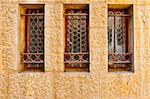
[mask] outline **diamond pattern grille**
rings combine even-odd
[[[67,8],[66,12],[67,16],[66,14],[66,42],[65,59],[66,67],[88,67],[89,58],[88,51],[88,10],[80,10],[74,9],[68,10]]]
[[[23,54],[22,55],[22,62],[25,63],[26,67],[29,68],[43,68],[44,64],[44,16],[43,12],[44,13],[43,9],[27,9],[24,18],[25,16],[25,30],[26,28],[25,35],[25,50]]]

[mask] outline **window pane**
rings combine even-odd
[[[115,26],[116,30],[116,41],[115,39],[116,43],[116,53],[121,53],[122,51],[122,46],[123,48],[122,43],[122,17],[116,17],[116,28]]]
[[[87,27],[87,17],[85,16],[81,16],[80,21],[81,19],[81,33],[82,37],[81,35],[82,39],[82,42],[81,40],[82,46],[81,45],[82,48],[82,52],[87,52],[88,50],[88,40],[87,36],[88,38],[87,30],[88,32]]]
[[[114,17],[109,17],[108,20],[108,43],[109,49],[109,53],[113,53],[114,51]]]

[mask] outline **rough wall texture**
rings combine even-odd
[[[0,61],[0,99],[149,99],[150,97],[150,40],[150,0],[0,0]],[[116,73],[112,73],[108,72],[107,61],[107,8],[107,4],[133,4],[134,16],[134,73],[130,72]],[[63,73],[64,66],[63,62],[64,42],[63,8],[63,4],[67,4],[65,3],[72,4],[89,4],[90,12],[90,72],[76,73],[77,72],[69,73]],[[19,4],[34,4],[36,3],[41,4],[45,4],[45,72],[19,72],[20,65],[20,61],[19,26],[20,15],[19,14]]]

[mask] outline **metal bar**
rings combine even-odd
[[[39,20],[39,17],[38,16],[34,16],[37,18],[37,32],[36,30],[37,36],[37,52],[39,52],[38,48],[39,44],[38,46],[39,42],[39,40],[38,42],[39,38],[38,36],[40,35],[38,33],[39,29],[39,24],[38,26],[39,22],[38,24]],[[37,68],[39,65],[40,64],[36,64]],[[37,15],[39,12],[39,10],[37,10]]]
[[[130,25],[131,25],[129,29],[130,31],[129,37],[130,37],[130,52],[134,53],[134,30],[133,30],[133,16],[130,17],[129,19],[132,23]],[[134,55],[131,57],[131,61],[134,62]],[[133,66],[132,67],[133,68]],[[132,12],[133,13],[133,12]],[[129,23],[128,23],[129,24]],[[132,26],[132,27],[131,27]],[[131,29],[132,29],[132,30]],[[128,34],[127,35],[128,35]],[[127,40],[128,41],[128,40]],[[132,65],[133,65],[133,64]]]
[[[112,17],[116,16],[114,17],[131,17],[133,15],[124,14],[120,14],[116,15],[108,14],[108,16]]]
[[[128,37],[129,35],[128,35],[129,32],[128,32],[128,25],[129,23],[128,23],[128,18],[126,18],[126,23],[125,24],[126,24],[126,50],[127,50],[127,52],[129,52],[129,48],[131,48],[131,44],[130,44],[130,47],[128,43],[128,40],[129,38]],[[133,39],[131,38],[131,39]],[[131,43],[131,42],[130,43]]]
[[[132,63],[132,61],[113,61],[113,63],[123,63],[121,64],[128,63]]]
[[[108,53],[113,55],[118,54],[122,54],[127,55],[131,55],[133,53]]]
[[[80,15],[80,52],[81,54],[82,52],[82,31],[81,33],[82,29],[82,20],[81,19],[82,19]],[[82,63],[80,63],[80,67],[82,67]]]
[[[67,54],[89,54],[89,52],[83,52],[81,53],[64,53]]]
[[[27,28],[27,52],[30,53],[30,47],[29,43],[30,39],[30,17],[28,15],[27,20],[28,21],[27,25],[28,23]]]
[[[43,55],[45,53],[21,53],[21,55]]]
[[[39,28],[38,23],[39,19],[36,15],[37,22],[36,26],[37,25],[36,35],[37,33],[37,40],[36,38],[37,42],[36,42],[37,44],[36,49],[37,47],[37,52],[40,52],[38,51],[38,47],[39,41],[38,40],[39,36],[38,38],[39,35],[38,34]],[[40,10],[37,10],[37,14],[39,11]]]
[[[128,66],[124,66],[120,65],[119,66],[115,65],[117,66],[109,66],[109,68],[128,68]]]
[[[45,14],[43,13],[40,13],[36,14],[21,14],[21,16],[43,16]]]
[[[114,53],[116,53],[116,17],[114,17]],[[116,61],[116,58],[115,59]]]
[[[42,26],[43,32],[43,62],[45,59],[45,49],[44,51],[45,47],[45,33],[44,28],[45,30],[45,24],[44,26],[45,22],[44,17],[45,17],[44,12],[45,14],[44,9],[44,4],[43,6],[43,17],[42,15],[43,22],[43,26],[42,24],[43,28]],[[44,71],[44,62],[43,64],[43,73]]]
[[[87,50],[85,51],[89,51],[89,26],[88,28],[89,24],[89,15],[84,17],[86,17],[86,44],[87,42],[86,48]]]
[[[67,33],[68,27],[68,19],[67,21],[68,16],[65,16],[65,33],[66,31],[65,36],[65,51],[63,52],[67,52],[67,47],[68,43],[67,39],[68,31]],[[68,47],[69,47],[69,46],[68,45]]]
[[[124,60],[124,54],[123,56],[124,50],[124,17],[122,17],[122,60]]]
[[[28,31],[27,35],[28,33],[28,38],[27,43],[28,41],[28,48],[27,46],[28,52],[29,54],[30,52],[30,24],[31,26],[30,18],[32,17],[28,16]],[[30,13],[30,10],[28,10],[28,13]],[[30,56],[29,59],[30,60],[32,60]]]
[[[76,67],[66,66],[65,68],[71,69],[69,68],[78,69],[76,68],[80,69],[83,68],[85,69],[89,69],[86,67]]]
[[[89,14],[88,12],[88,16],[84,16],[86,17],[86,45],[87,43],[85,51],[88,53],[88,61],[89,63],[87,65],[86,63],[86,68],[89,68],[90,60],[89,57],[90,59],[89,48]]]
[[[39,62],[41,61],[22,61],[24,62],[20,62],[23,63],[29,64],[32,63],[39,64],[40,63],[44,63],[44,61]]]
[[[71,46],[71,53],[75,53],[73,51],[73,44],[74,46],[73,41],[73,36],[74,28],[71,33],[71,41],[72,45]],[[74,19],[73,15],[71,21],[72,27],[70,28],[73,28],[74,24],[73,26]],[[71,64],[71,67],[73,67],[73,64]],[[71,56],[72,61],[73,59],[73,57]]]
[[[73,44],[74,46],[73,41],[73,36],[74,28],[73,31],[71,33],[71,42],[72,44],[71,49],[71,53],[73,53]],[[74,25],[73,24],[74,19],[72,15],[71,23],[72,25],[71,29],[72,28],[73,28]]]
[[[80,17],[80,53],[82,53],[82,31],[81,33],[82,29],[82,24],[81,15]]]
[[[70,15],[71,16],[84,16],[89,14],[83,13],[78,14],[80,13],[74,13],[72,14],[63,14],[66,16]]]
[[[27,52],[28,48],[27,50],[28,42],[27,44],[28,38],[28,18],[29,17],[25,16],[25,21],[24,19],[25,23],[25,35],[24,33],[25,37],[25,47],[24,52]]]
[[[63,63],[88,63],[90,62],[84,61],[66,61]]]

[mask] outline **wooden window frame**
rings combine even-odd
[[[130,10],[133,10],[132,7],[128,7],[130,8],[122,9],[108,9],[108,18],[111,17],[115,18],[113,20],[114,29],[113,34],[114,41],[112,41],[113,43],[114,49],[113,47],[113,52],[109,52],[108,50],[108,71],[133,71],[133,49],[134,51],[133,46],[133,33],[132,33],[133,31],[131,27],[132,24],[133,26],[133,22],[131,20],[132,16],[133,18],[133,13],[131,13],[132,11]],[[122,21],[121,20],[122,24],[122,29],[120,30],[124,31],[122,32],[122,36],[123,34],[121,41],[122,39],[121,47],[122,45],[122,49],[121,53],[118,53],[116,48],[117,44],[115,43],[119,42],[117,40],[117,34],[116,30],[117,32],[116,23],[117,25],[116,21],[116,17],[120,17]],[[120,12],[118,11],[122,11],[126,13],[121,14],[117,14],[117,12]],[[110,61],[110,56],[113,59],[111,60]],[[124,23],[126,27],[124,29]],[[121,57],[120,59],[116,59],[119,57]],[[108,49],[109,47],[109,42],[108,44]],[[109,12],[113,11],[112,12],[112,13]],[[124,30],[126,31],[125,33]],[[108,35],[109,38],[109,33]],[[107,31],[109,32],[109,30]],[[125,38],[124,36],[125,34]]]
[[[25,65],[24,66],[23,70],[37,70],[44,71],[44,9],[44,5],[42,4],[27,4],[29,5],[23,4],[25,5],[20,5],[23,6],[23,13],[21,13],[21,16],[24,21],[23,22],[25,23],[22,23],[24,28],[24,30],[22,31],[24,34],[23,49],[21,55],[21,63]],[[31,26],[34,28],[36,27],[37,29],[35,30],[36,34],[30,34],[31,32],[30,28],[31,28],[30,24],[32,23],[28,22],[32,19],[29,17],[33,17],[34,15],[34,19],[36,16],[36,20],[40,21],[41,20],[43,21],[42,26],[39,26],[39,23],[38,25],[36,21],[37,26]],[[43,37],[41,39],[40,38],[42,45],[43,43],[43,48],[40,47],[43,52],[40,52],[39,48],[38,47],[40,43],[39,41],[39,37],[37,36],[40,36],[39,32],[39,28],[42,32],[41,33],[43,34],[41,34]],[[32,40],[33,39],[37,40],[34,42],[37,44],[33,47],[36,48],[36,50],[30,51],[31,50],[31,46],[32,48],[33,46],[30,44]],[[37,14],[36,12],[31,14],[29,13],[32,11],[37,11]],[[33,38],[30,38],[30,35],[33,35]],[[41,19],[39,18],[42,17],[43,17],[43,20]],[[41,11],[43,12],[40,12]],[[29,18],[31,19],[28,19]],[[43,38],[43,41],[42,39]]]
[[[78,5],[72,5],[76,7],[77,8],[73,8],[71,7],[70,9],[70,7],[65,9],[64,18],[65,16],[65,48],[64,57],[65,71],[89,71],[89,10],[87,6],[85,7],[84,7],[80,5],[79,5],[80,7],[78,8]],[[68,30],[67,32],[68,19],[67,21],[68,16],[73,17],[73,16],[77,16],[80,17],[80,51],[78,52],[74,52],[72,47],[70,52],[67,51],[68,46],[67,48],[68,41],[66,40],[71,38],[67,38],[67,34],[69,34]],[[82,51],[82,42],[81,44],[82,38],[82,32],[83,32],[81,28],[82,26],[81,27],[82,23],[82,19],[81,21],[82,16],[85,16],[86,18],[86,28],[85,26],[86,30],[86,45],[87,51]],[[71,10],[75,12],[79,10],[82,10],[81,13],[69,13],[66,11],[70,10],[71,12]],[[67,59],[67,57],[70,57],[70,59]],[[78,57],[78,59],[75,59],[75,57]],[[73,33],[69,33],[72,35],[73,35]],[[79,65],[74,65],[74,64],[78,64]],[[72,20],[74,21],[73,18]],[[83,58],[86,57],[85,59]],[[84,12],[85,10],[85,14]],[[73,42],[75,41],[71,41]],[[71,43],[73,44],[75,43]],[[73,45],[72,46],[73,48]]]

